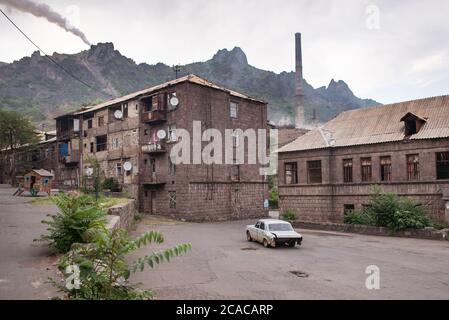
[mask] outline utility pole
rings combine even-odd
[[[178,78],[178,74],[181,70],[181,69],[180,65],[174,65],[172,68],[175,73],[176,79]]]

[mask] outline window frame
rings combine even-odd
[[[364,182],[372,182],[373,178],[372,163],[372,158],[370,157],[363,157],[360,159],[361,177],[361,181]],[[365,168],[369,168],[369,177],[365,177],[364,167]],[[364,163],[365,161],[369,161],[369,165],[365,165]],[[368,174],[367,172],[366,174]]]
[[[322,184],[323,179],[322,178],[322,161],[320,160],[309,160],[311,161],[307,161],[307,180],[308,184]],[[311,175],[312,171],[317,171],[319,170],[319,180],[313,181],[312,180],[313,175]],[[319,167],[318,169],[318,165],[316,168],[311,168],[311,165],[314,164],[318,164],[319,162]]]
[[[410,181],[416,181],[420,180],[420,167],[419,154],[409,154],[407,155],[406,156],[406,168],[407,180]],[[412,157],[416,157],[418,161],[417,162],[415,161],[411,162],[410,160]],[[410,166],[412,165],[413,167]]]
[[[284,184],[289,185],[293,185],[298,184],[298,163],[296,162],[285,162],[284,165]],[[288,175],[287,172],[291,172],[291,179],[288,183],[287,179]],[[291,170],[287,170],[287,167],[292,165]]]
[[[352,157],[347,159],[343,159],[343,182],[346,183],[353,183],[354,181],[353,168],[354,166]],[[347,169],[350,168],[350,170]],[[351,165],[346,165],[349,164]]]
[[[239,103],[234,101],[230,101],[229,108],[229,112],[230,118],[234,119],[238,119]]]
[[[435,164],[436,174],[436,179],[439,180],[449,180],[449,151],[445,151],[441,152],[436,152],[435,158],[436,162]],[[439,155],[444,156],[442,157],[446,159],[441,160],[437,159]],[[443,163],[443,165],[440,164]],[[443,166],[443,168],[440,167]],[[442,170],[443,172],[440,171]]]
[[[379,159],[380,179],[380,181],[385,182],[391,182],[392,180],[392,157],[390,156],[381,156]],[[382,161],[387,161],[390,163],[382,163]]]

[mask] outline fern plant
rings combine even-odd
[[[85,243],[83,236],[86,230],[96,227],[101,227],[105,225],[105,219],[104,221],[105,212],[97,207],[95,200],[91,197],[86,195],[76,196],[62,193],[52,197],[53,202],[56,204],[59,210],[57,214],[53,215],[46,215],[50,218],[41,222],[47,225],[48,234],[42,235],[38,241],[48,242],[50,247],[54,248],[57,252],[65,253],[69,251],[73,243]]]
[[[191,249],[191,243],[183,244],[167,249],[151,253],[130,264],[126,260],[126,256],[139,248],[155,243],[161,244],[164,240],[163,235],[157,231],[149,231],[134,239],[129,238],[125,230],[118,228],[111,231],[104,228],[91,228],[85,234],[85,239],[89,242],[84,244],[74,244],[69,252],[60,259],[59,270],[63,272],[66,282],[70,275],[65,272],[68,266],[77,265],[80,271],[79,277],[80,283],[78,288],[69,288],[65,285],[52,280],[52,283],[65,293],[68,299],[107,300],[132,300],[151,299],[154,295],[153,291],[140,289],[128,281],[131,274],[139,271],[143,271],[146,265],[153,267],[183,253]]]

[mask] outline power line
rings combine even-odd
[[[103,91],[93,87],[84,81],[77,77],[71,73],[56,61],[50,56],[48,55],[34,42],[10,19],[2,9],[0,9],[0,11],[15,28],[31,43],[43,54],[45,58],[46,58],[60,68],[71,77],[77,81],[81,83],[90,89],[108,96],[113,97],[112,95]]]

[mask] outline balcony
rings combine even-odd
[[[142,115],[142,121],[149,124],[154,124],[161,123],[166,121],[166,115],[165,111],[159,110],[156,110],[152,111],[144,112]]]
[[[65,164],[67,165],[71,165],[76,164],[79,162],[80,158],[80,154],[79,150],[71,150],[69,154],[60,158],[60,161]]]
[[[166,152],[165,144],[160,142],[156,142],[158,143],[151,143],[147,145],[143,145],[142,147],[142,151],[143,153],[152,154],[162,154]]]
[[[141,182],[143,185],[152,186],[158,186],[166,184],[166,176],[162,176],[162,175],[155,172],[152,172],[144,171],[143,175],[141,177]]]

